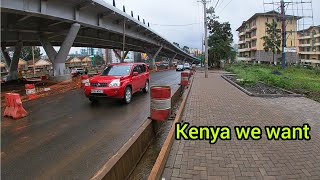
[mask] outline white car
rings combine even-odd
[[[71,72],[72,75],[74,76],[81,75],[85,73],[85,70],[82,68],[73,68]]]
[[[184,71],[184,66],[182,65],[177,65],[176,70],[177,71]]]
[[[188,63],[186,63],[182,66],[184,66],[184,69],[191,69],[190,66],[190,64]]]

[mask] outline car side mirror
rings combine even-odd
[[[138,76],[138,72],[133,72],[133,76]]]

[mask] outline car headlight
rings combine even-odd
[[[112,81],[111,82],[109,85],[109,87],[119,87],[120,85],[120,79],[116,79]]]
[[[90,82],[89,79],[84,80],[81,82],[83,82],[85,86],[90,86]]]

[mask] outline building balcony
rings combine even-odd
[[[320,55],[320,51],[308,51],[310,52],[304,51],[300,51],[299,54],[313,55]]]
[[[253,36],[252,38],[251,36],[251,40],[257,40],[257,36]]]
[[[257,49],[257,47],[251,47],[250,51],[251,50],[252,51],[256,51]]]
[[[306,39],[310,39],[312,37],[310,36],[299,36],[298,38],[299,40]]]
[[[249,28],[244,31],[247,33],[251,32],[251,29]]]
[[[320,46],[320,42],[318,42],[313,45],[315,46]]]
[[[240,31],[239,36],[241,36],[245,35],[245,32],[241,32]]]
[[[311,45],[309,44],[299,44],[299,47],[311,47]]]
[[[302,64],[303,63],[307,63],[320,64],[320,60],[310,59],[301,59]]]
[[[238,44],[242,44],[246,43],[245,40],[241,40],[243,41],[239,41]]]
[[[252,26],[251,29],[252,30],[258,29],[257,28],[256,24],[255,26]]]
[[[316,34],[314,36],[315,38],[320,37],[320,33]]]
[[[238,57],[238,61],[250,61],[253,60],[249,57]]]
[[[246,43],[247,42],[251,42],[251,38],[245,38]]]
[[[250,52],[251,50],[251,48],[245,48],[241,49],[238,49],[239,54],[241,52]]]

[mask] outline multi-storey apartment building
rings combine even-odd
[[[273,53],[265,51],[263,46],[264,42],[261,38],[266,35],[266,23],[272,23],[273,19],[277,24],[277,28],[281,30],[281,15],[275,11],[271,11],[266,13],[256,13],[246,21],[244,21],[240,27],[236,30],[239,32],[238,53],[238,61],[255,62],[266,62],[270,63],[273,62]],[[287,39],[287,47],[291,49],[297,48],[298,44],[297,29],[297,21],[300,17],[287,15],[286,17],[287,21],[286,23]],[[299,60],[298,56],[296,52],[287,52],[287,63],[297,63]],[[281,53],[276,55],[277,62],[281,62]]]
[[[299,31],[298,33],[299,45],[299,49],[298,53],[302,64],[306,64],[314,66],[320,66],[320,25],[318,26],[312,26],[307,29]]]

